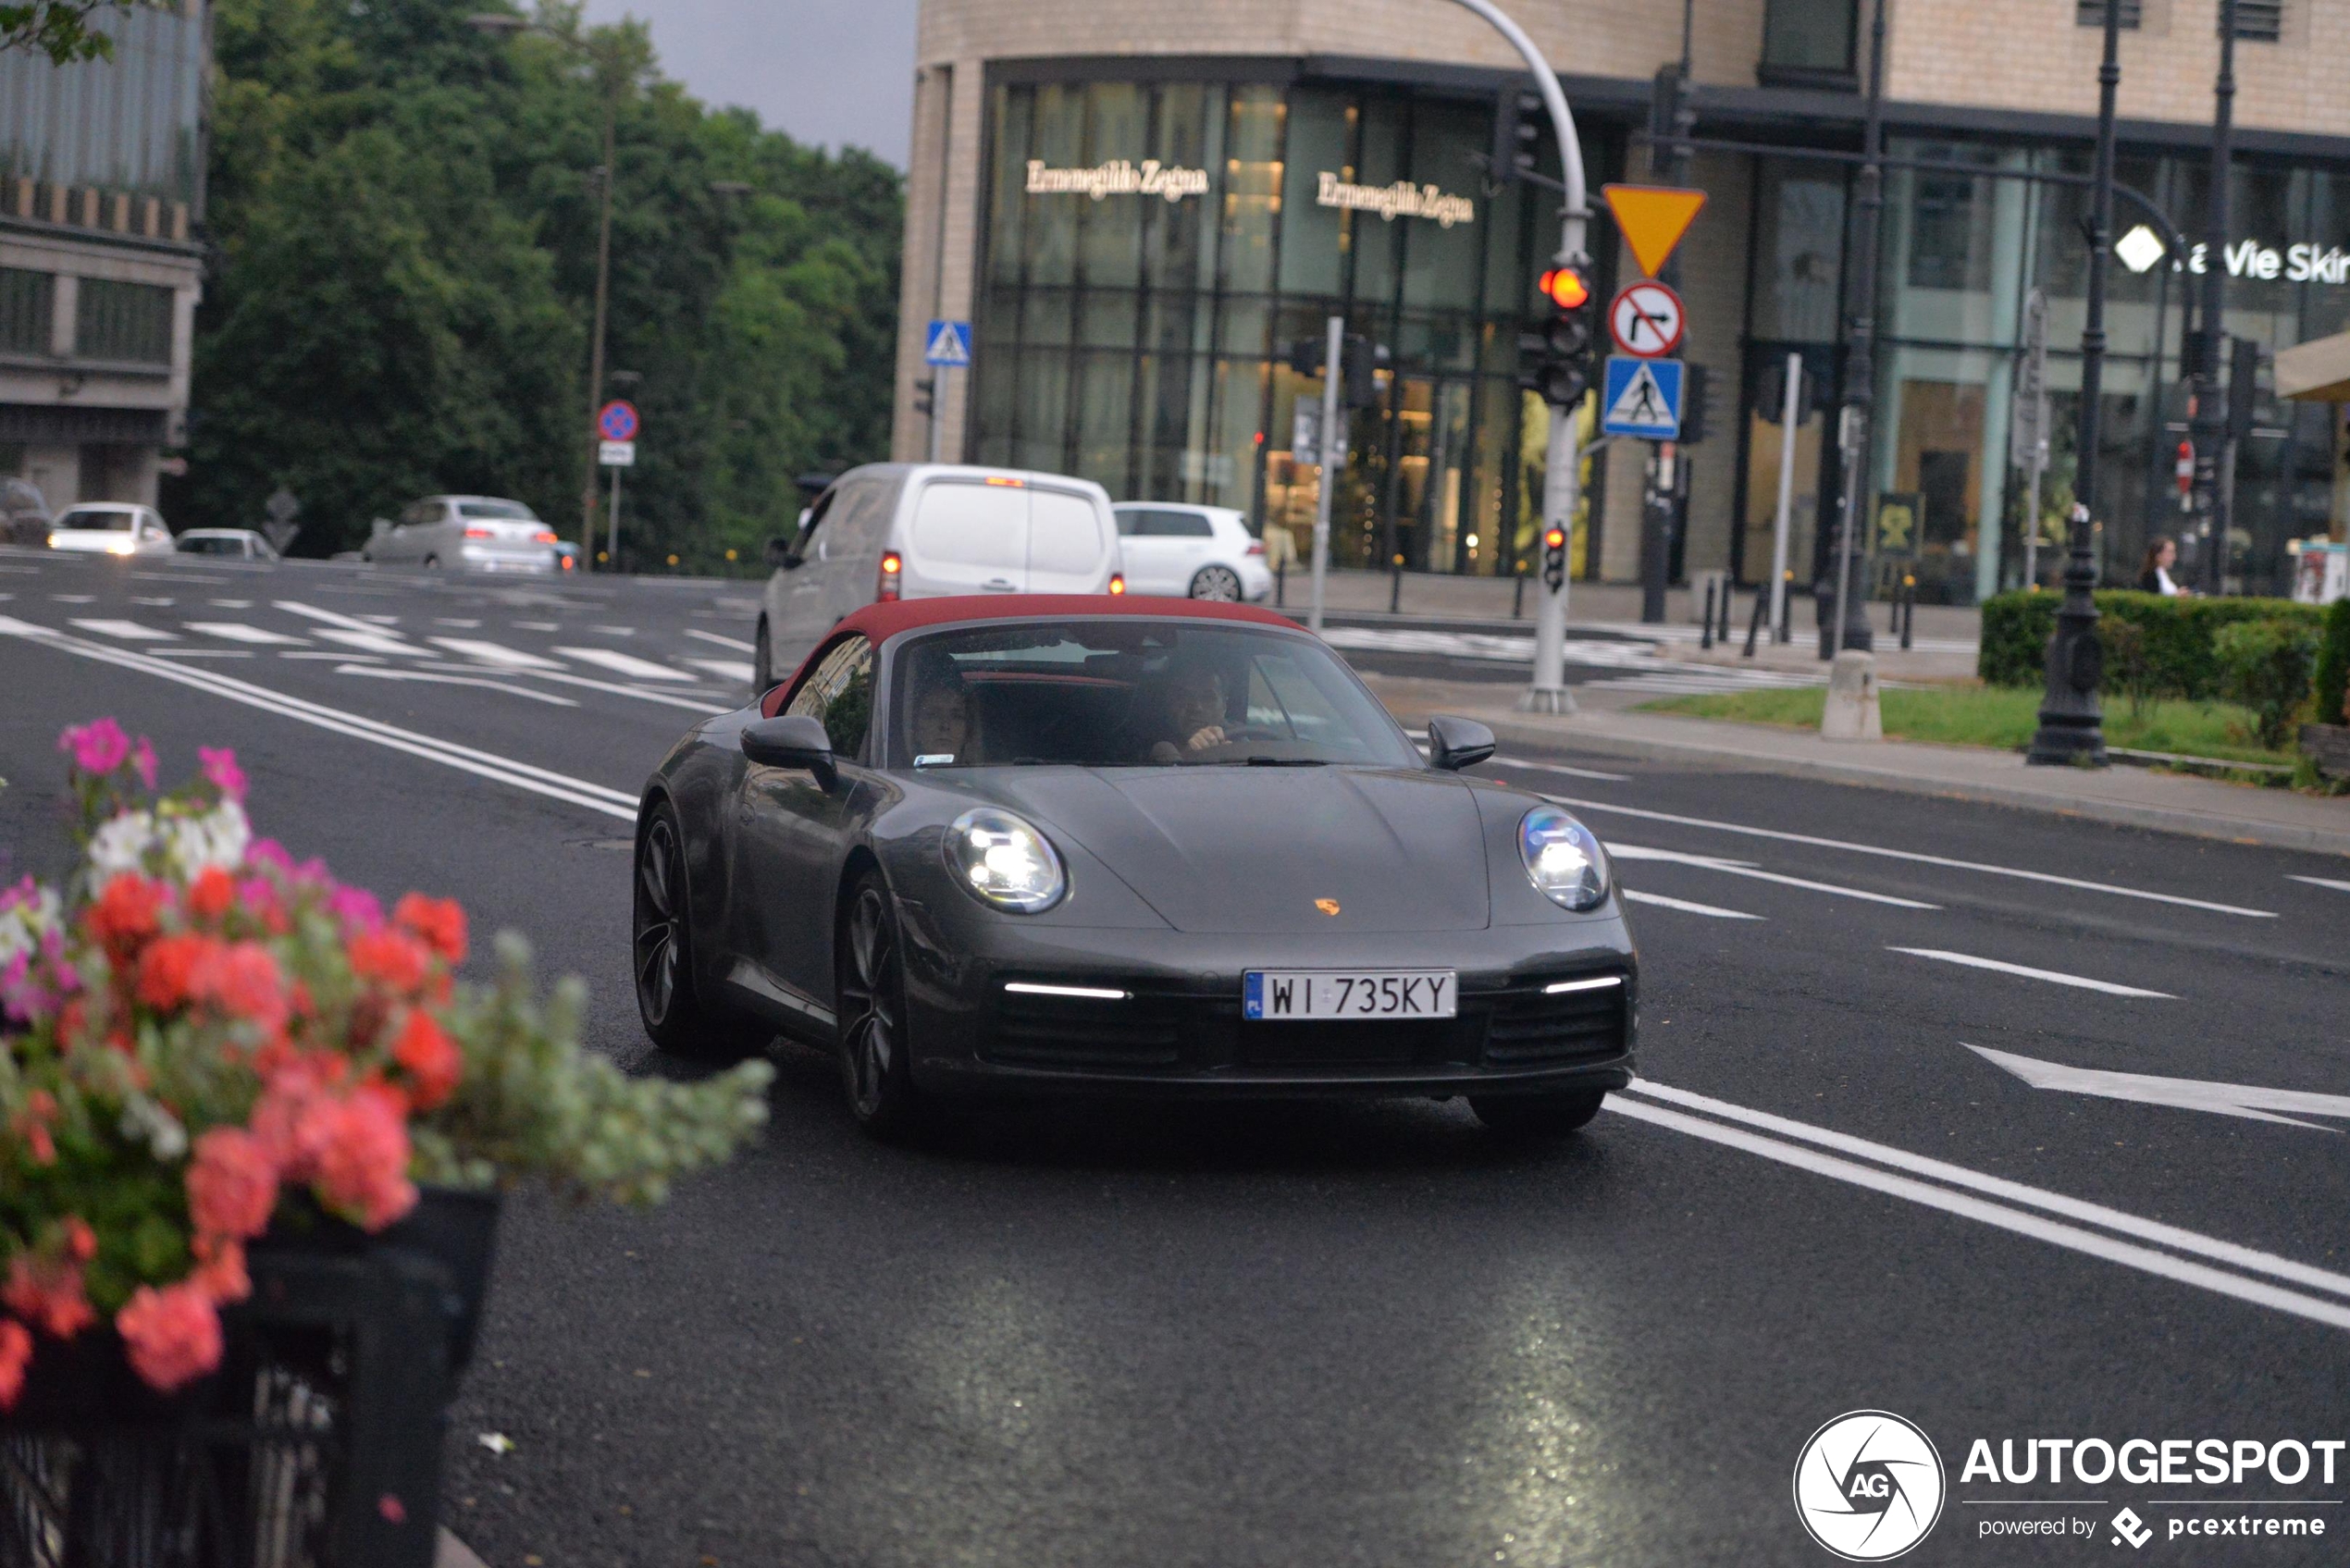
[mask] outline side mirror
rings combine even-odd
[[[769,538],[764,548],[765,562],[773,568],[790,570],[800,564],[799,559],[793,553],[793,540],[780,537]]]
[[[1487,725],[1460,717],[1438,715],[1428,720],[1430,764],[1438,770],[1457,772],[1488,760],[1496,749],[1496,737]]]
[[[829,791],[837,780],[837,771],[831,743],[821,721],[806,715],[789,715],[749,722],[740,733],[740,747],[745,755],[751,762],[780,768],[810,771],[820,787]]]

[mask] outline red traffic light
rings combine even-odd
[[[1591,299],[1591,291],[1586,279],[1575,268],[1563,266],[1545,270],[1537,285],[1541,293],[1560,308],[1567,310],[1580,309]]]
[[[1552,527],[1544,533],[1544,543],[1547,549],[1563,549],[1567,539],[1565,531],[1558,527]]]

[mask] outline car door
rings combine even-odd
[[[1165,523],[1169,566],[1169,586],[1163,591],[1175,596],[1189,596],[1195,574],[1215,559],[1217,543],[1215,527],[1209,516],[1194,511],[1171,511],[1161,513]]]
[[[858,507],[866,485],[852,477],[837,483],[811,506],[808,522],[794,546],[799,564],[777,573],[776,618],[772,634],[776,673],[786,675],[830,631],[844,612],[840,607],[854,570],[853,549],[835,548],[835,535],[847,536],[853,526],[850,515]]]
[[[413,563],[422,559],[422,531],[431,512],[431,503],[417,501],[402,509],[393,525],[373,546],[371,552],[377,561],[393,563]]]
[[[875,654],[865,636],[852,633],[825,650],[780,711],[808,715],[824,723],[840,764],[838,778],[829,791],[818,784],[811,771],[748,763],[736,798],[735,866],[730,879],[732,949],[755,964],[786,1007],[809,1017],[811,1006],[828,1016],[831,1005],[834,895],[860,807],[870,803],[872,786],[861,765],[871,724]]]
[[[1168,593],[1162,536],[1159,530],[1161,512],[1153,508],[1123,507],[1115,511],[1122,560],[1130,593],[1153,596]]]
[[[906,535],[903,595],[907,598],[1022,592],[1028,581],[1030,494],[1023,481],[1004,477],[985,479],[943,478],[925,482],[916,496]]]
[[[1115,529],[1106,525],[1104,512],[1091,496],[1044,487],[1030,487],[1030,525],[1025,580],[1026,591],[1036,593],[1097,594],[1106,588]]]

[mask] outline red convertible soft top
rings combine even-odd
[[[1248,604],[1136,596],[1017,594],[943,597],[874,603],[846,617],[810,656],[810,661],[843,636],[860,632],[877,647],[900,635],[941,624],[995,621],[1065,618],[1190,618],[1235,622],[1297,629],[1298,623],[1275,611]],[[798,683],[799,670],[764,696],[760,706],[763,716],[773,717],[781,708],[782,695]]]

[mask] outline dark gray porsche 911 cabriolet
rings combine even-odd
[[[1602,846],[1572,815],[1540,796],[1460,773],[1492,753],[1492,734],[1464,719],[1432,719],[1428,759],[1327,646],[1286,619],[1248,606],[1112,598],[992,597],[879,603],[843,621],[792,677],[751,707],[706,721],[676,745],[646,784],[637,834],[633,962],[643,1022],[662,1048],[702,1055],[739,1054],[782,1031],[838,1053],[855,1116],[880,1134],[908,1128],[932,1100],[992,1093],[1461,1095],[1496,1130],[1540,1135],[1580,1128],[1631,1072],[1638,962]]]

